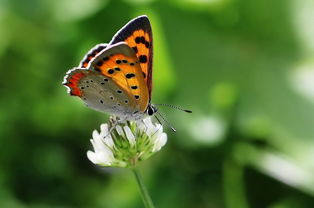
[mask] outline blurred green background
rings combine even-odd
[[[87,160],[86,151],[92,148],[89,141],[92,131],[107,121],[108,116],[89,109],[77,98],[69,96],[61,83],[67,70],[77,65],[86,52],[96,44],[110,41],[115,32],[131,19],[142,14],[148,15],[152,23],[154,38],[154,79],[153,102],[178,105],[193,110],[192,115],[165,108],[161,109],[177,129],[177,134],[168,130],[168,144],[151,159],[142,163],[141,171],[148,189],[157,207],[164,208],[246,208],[250,207],[291,208],[314,207],[314,0],[161,0],[139,1],[125,0],[0,0],[0,6],[0,101],[0,207],[16,208],[75,207],[138,208],[143,206],[132,172],[122,169],[98,168]]]

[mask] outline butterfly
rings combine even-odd
[[[152,84],[153,39],[151,25],[147,16],[143,15],[136,18],[130,21],[116,33],[108,44],[99,44],[90,50],[80,63],[80,65],[72,69],[67,72],[63,83],[68,89],[68,94],[81,98],[85,103],[90,108],[116,116],[123,120],[140,120],[157,112],[157,107],[151,104]]]

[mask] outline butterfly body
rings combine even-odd
[[[152,36],[150,23],[146,16],[141,16],[132,20],[117,33],[109,44],[99,44],[89,51],[78,67],[68,71],[63,83],[68,89],[69,93],[82,99],[87,106],[96,110],[117,116],[121,119],[130,120],[139,120],[156,112],[156,108],[150,105],[152,84]]]

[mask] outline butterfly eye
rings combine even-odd
[[[152,108],[148,108],[148,112],[147,110],[148,115],[150,115],[150,116],[154,114],[154,112]]]
[[[152,115],[157,112],[157,108],[151,105],[149,105],[147,109],[147,114],[151,116]]]

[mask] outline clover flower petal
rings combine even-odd
[[[86,152],[88,159],[93,163],[101,166],[124,167],[134,167],[139,162],[147,159],[162,148],[167,143],[167,134],[163,132],[163,127],[159,124],[154,124],[149,117],[142,121],[130,122],[130,121],[116,125],[109,133],[110,126],[114,125],[112,121],[108,124],[102,124],[100,127],[100,134],[97,130],[93,130],[91,142],[94,150]]]

